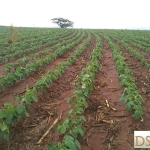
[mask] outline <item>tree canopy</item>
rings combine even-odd
[[[58,26],[62,28],[73,27],[73,22],[67,19],[61,18],[54,18],[50,20],[54,21],[52,22],[58,24]]]

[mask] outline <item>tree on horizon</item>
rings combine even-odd
[[[73,22],[67,19],[61,18],[54,18],[50,20],[54,21],[52,22],[59,25],[58,26],[62,28],[73,27]]]

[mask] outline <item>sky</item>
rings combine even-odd
[[[74,22],[74,28],[89,28],[96,29],[94,28],[101,29],[150,29],[150,21],[149,17],[150,13],[150,0],[0,0],[0,25],[10,26],[11,24],[15,26],[30,27],[58,27],[57,24],[52,23],[51,19],[60,17],[65,18],[73,22]]]

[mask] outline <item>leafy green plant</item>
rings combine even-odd
[[[16,106],[6,102],[5,104],[4,102],[4,108],[0,110],[0,140],[9,140],[9,135],[11,131],[10,127],[12,123],[23,117],[27,117],[29,116],[27,112],[26,113],[26,109],[25,106]]]

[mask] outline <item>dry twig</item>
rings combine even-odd
[[[43,135],[37,143],[38,144],[40,144],[44,138],[48,135],[50,131],[59,120],[61,118],[62,114],[61,112],[60,116],[57,117],[53,123]]]

